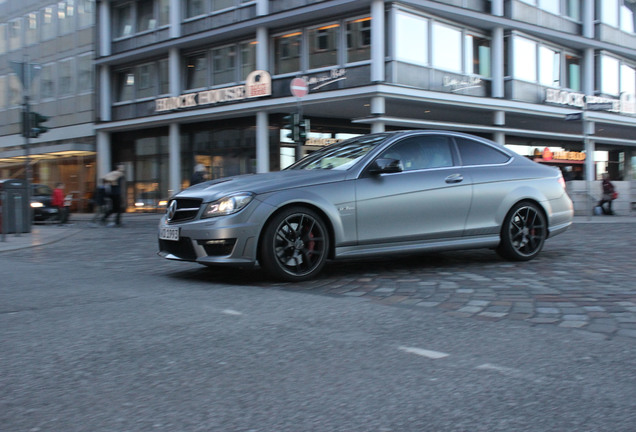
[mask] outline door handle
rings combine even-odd
[[[447,177],[446,176],[445,182],[450,184],[454,183],[458,183],[463,181],[464,180],[463,175],[459,174],[453,174]]]

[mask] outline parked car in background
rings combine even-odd
[[[33,215],[33,221],[40,222],[48,221],[57,218],[58,214],[58,209],[51,204],[52,200],[52,190],[49,186],[42,184],[32,184],[32,190],[30,204]]]
[[[331,145],[309,155],[283,171],[223,178],[198,184],[174,195],[159,225],[159,254],[168,259],[192,261],[205,265],[251,265],[257,263],[277,279],[299,281],[317,276],[327,259],[376,256],[397,253],[477,248],[492,248],[510,260],[530,260],[539,254],[547,238],[565,231],[572,223],[573,207],[559,169],[533,162],[494,142],[480,137],[449,131],[402,131],[365,135]]]

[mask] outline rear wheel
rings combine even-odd
[[[541,250],[547,237],[547,226],[546,219],[542,211],[536,204],[528,202],[523,202],[514,206],[510,211],[506,217],[503,224],[501,234],[501,241],[497,251],[503,257],[511,260],[522,261],[533,259]]]
[[[260,261],[265,270],[276,278],[291,281],[299,281],[309,279],[318,274],[325,264],[329,248],[329,236],[325,225],[321,217],[311,209],[299,207],[291,207],[274,216],[265,228],[260,248]]]

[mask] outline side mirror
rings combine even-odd
[[[396,173],[404,171],[400,160],[396,159],[385,158],[381,158],[375,160],[370,167],[370,173],[375,174],[392,173]]]

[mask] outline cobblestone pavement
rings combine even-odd
[[[195,264],[167,261],[156,256],[156,215],[144,218],[129,218],[124,228],[89,228],[86,222],[77,222],[77,234],[53,244],[10,252],[14,258],[32,260],[50,260],[56,262],[80,262],[88,266],[110,266],[178,278],[234,285],[249,285],[267,289],[279,289],[323,295],[353,296],[388,305],[438,310],[453,317],[489,321],[505,320],[591,332],[606,337],[624,336],[636,339],[636,222],[610,222],[605,218],[595,218],[590,222],[578,221],[565,233],[548,240],[540,256],[533,261],[517,263],[504,261],[492,250],[480,250],[413,255],[350,261],[331,262],[317,279],[301,283],[278,283],[268,280],[258,269],[246,270],[227,268],[209,269]],[[53,255],[46,251],[53,246],[61,253]]]

